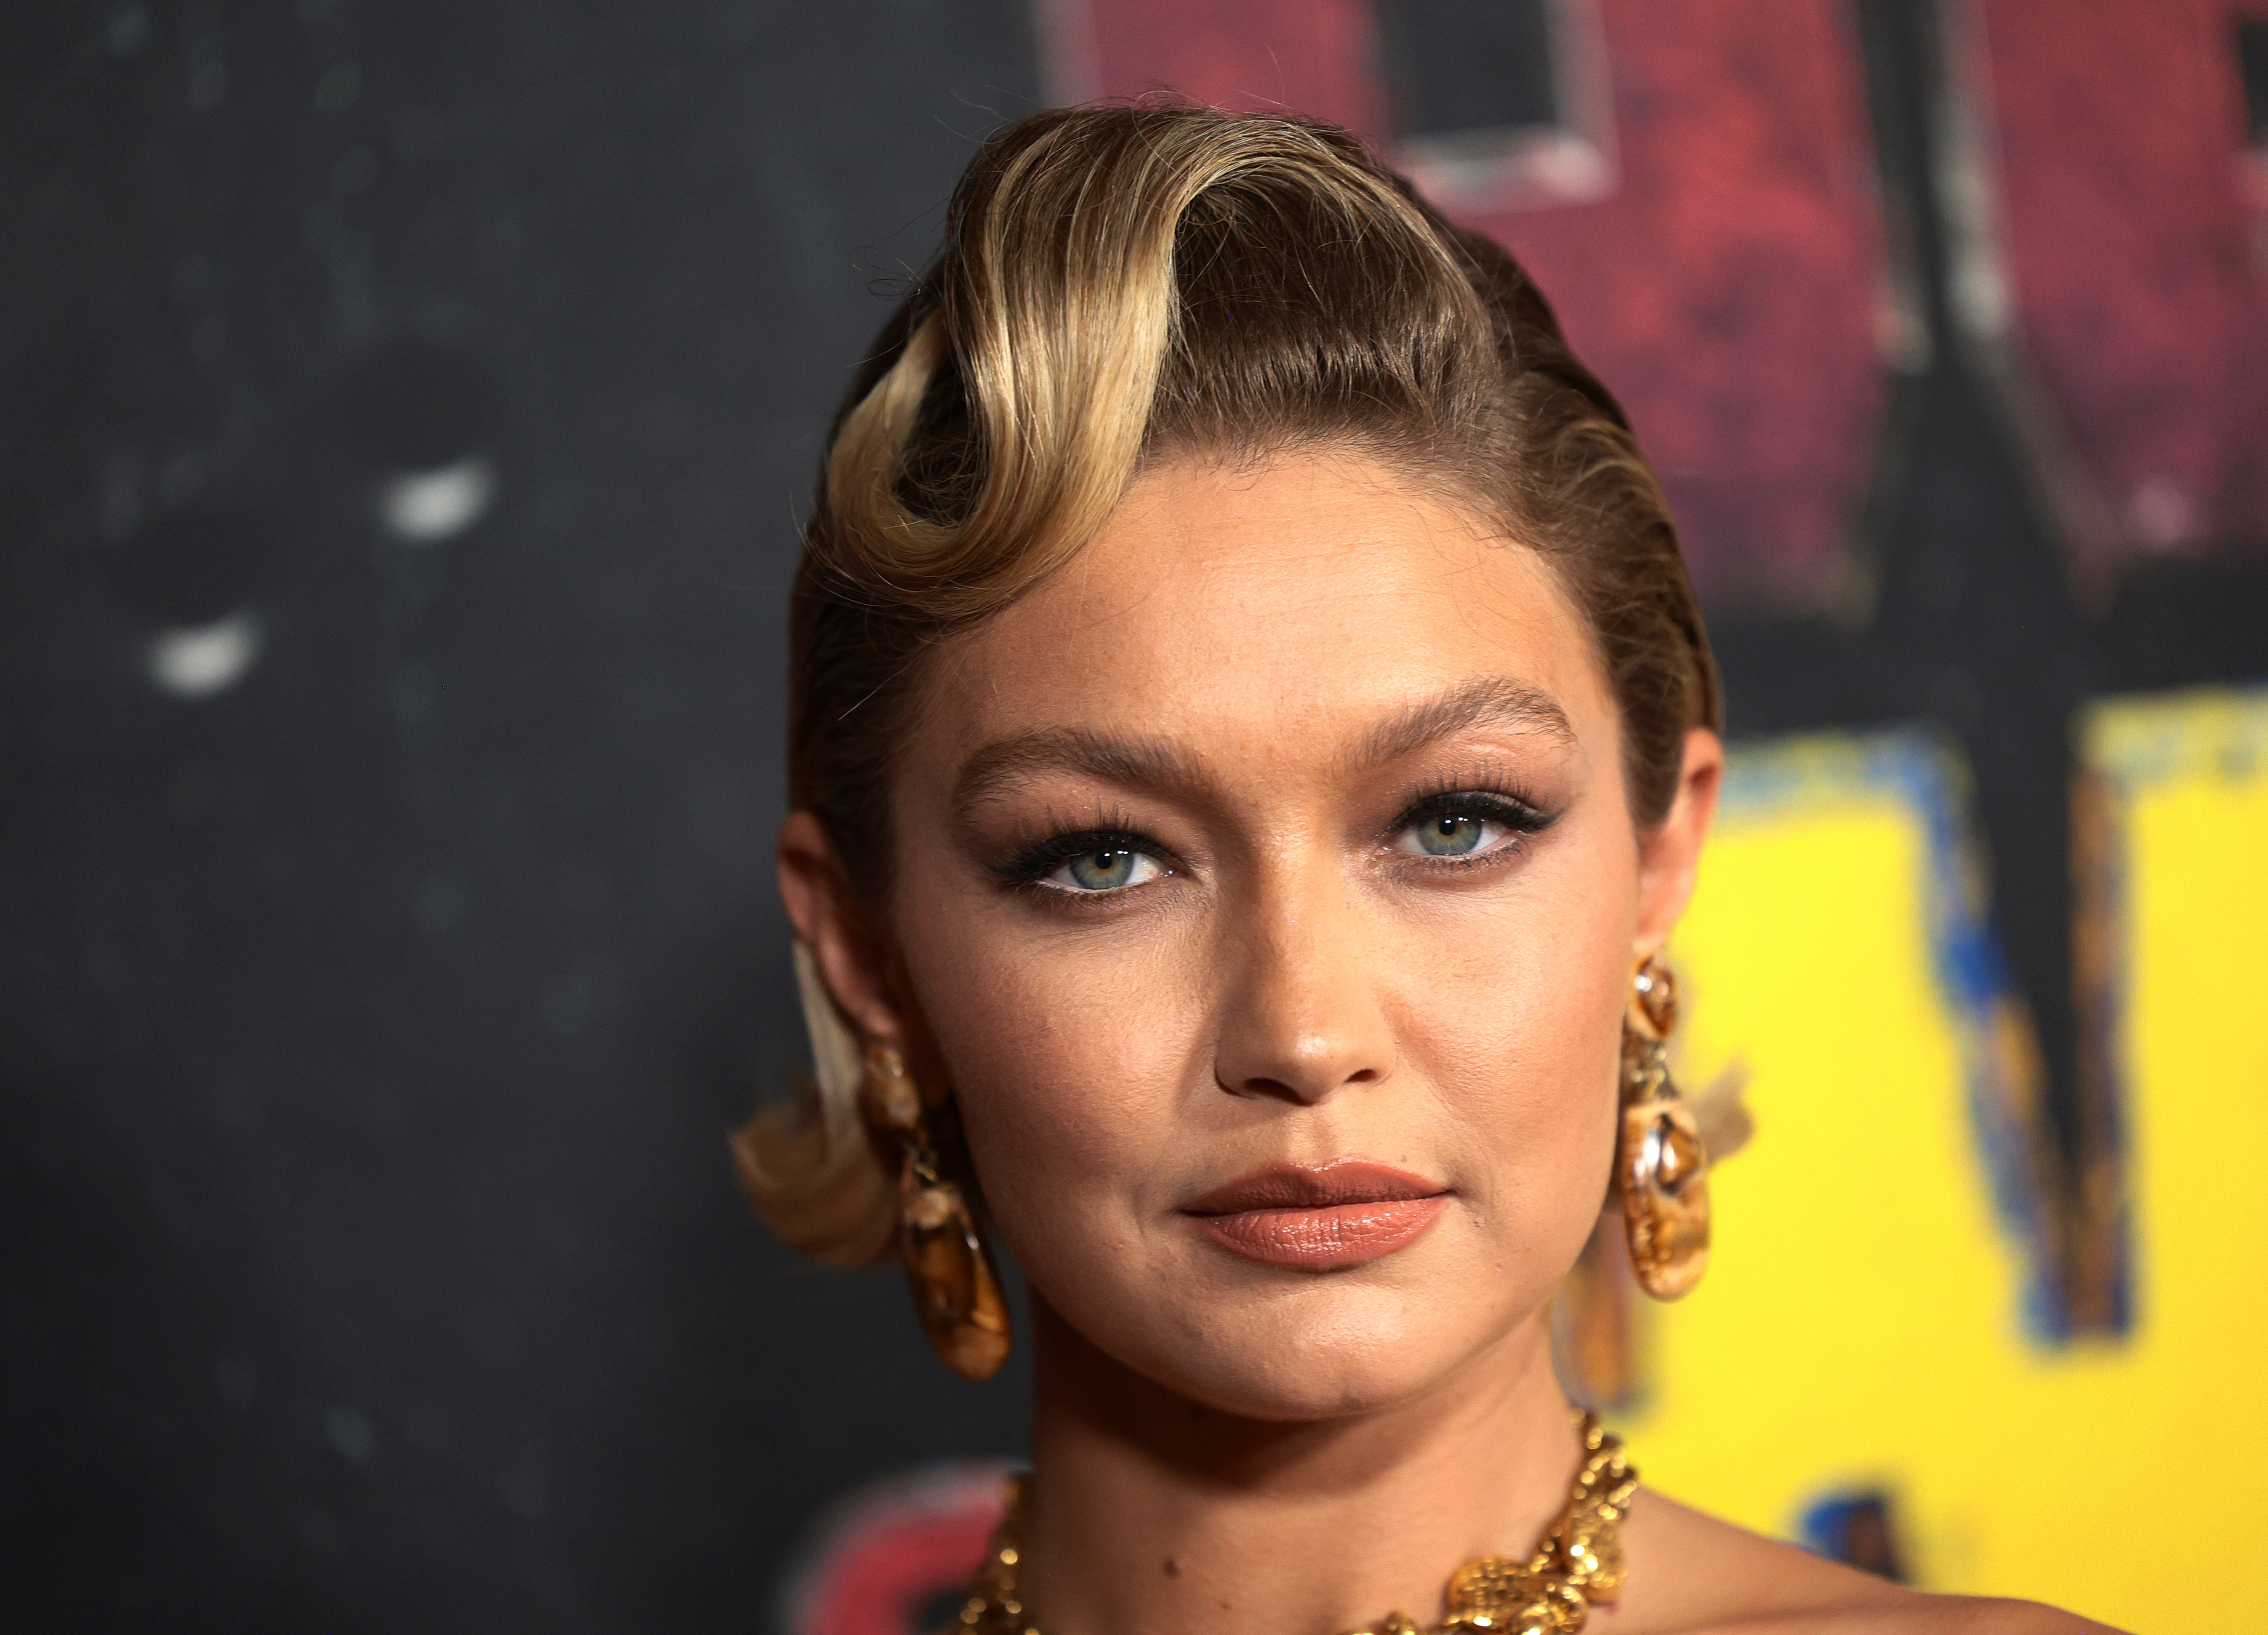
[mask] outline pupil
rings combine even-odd
[[[1477,844],[1482,828],[1480,821],[1470,817],[1452,815],[1432,820],[1424,834],[1425,849],[1435,855],[1458,855],[1470,851]]]
[[[1097,851],[1079,858],[1072,866],[1072,873],[1081,884],[1091,889],[1106,889],[1123,883],[1130,873],[1132,853],[1123,849]]]

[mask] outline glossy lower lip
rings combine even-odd
[[[1447,1189],[1423,1177],[1365,1160],[1344,1160],[1320,1167],[1275,1165],[1255,1170],[1194,1200],[1183,1212],[1201,1233],[1233,1253],[1266,1263],[1319,1270],[1366,1264],[1408,1246],[1431,1226],[1447,1202]]]

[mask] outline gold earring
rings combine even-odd
[[[959,1182],[943,1175],[930,1116],[898,1050],[877,1044],[865,1052],[860,1101],[872,1124],[898,1139],[902,1150],[898,1240],[917,1316],[933,1349],[948,1367],[972,1382],[988,1379],[998,1371],[1011,1349],[1011,1325],[1006,1303],[976,1218]]]
[[[1665,1043],[1678,1018],[1675,983],[1667,967],[1649,957],[1635,973],[1623,1029],[1620,1127],[1616,1167],[1631,1264],[1641,1288],[1658,1300],[1674,1300],[1688,1293],[1698,1281],[1708,1259],[1710,1210],[1706,1180],[1708,1160],[1692,1113],[1668,1074]]]

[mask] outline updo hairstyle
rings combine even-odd
[[[831,431],[792,592],[789,757],[791,804],[816,816],[869,911],[887,904],[893,765],[939,644],[998,614],[1079,553],[1141,470],[1185,453],[1254,462],[1290,449],[1341,450],[1376,460],[1544,556],[1587,622],[1617,706],[1631,815],[1641,831],[1660,824],[1676,793],[1686,732],[1721,718],[1715,670],[1669,512],[1619,405],[1569,349],[1543,295],[1501,247],[1447,222],[1348,132],[1312,121],[1151,100],[1038,113],[1002,129],[975,156],[951,199],[942,250],[885,325]],[[857,1114],[857,1048],[798,949],[819,1081],[797,1106],[767,1109],[734,1139],[740,1175],[758,1212],[786,1243],[836,1264],[866,1264],[890,1251],[895,1190]]]

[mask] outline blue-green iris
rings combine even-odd
[[[1484,838],[1485,820],[1469,816],[1450,815],[1425,821],[1415,831],[1422,850],[1430,856],[1462,856],[1474,851]]]
[[[1139,853],[1123,849],[1086,853],[1069,859],[1066,867],[1071,879],[1082,889],[1098,891],[1112,889],[1126,885],[1131,879]]]

